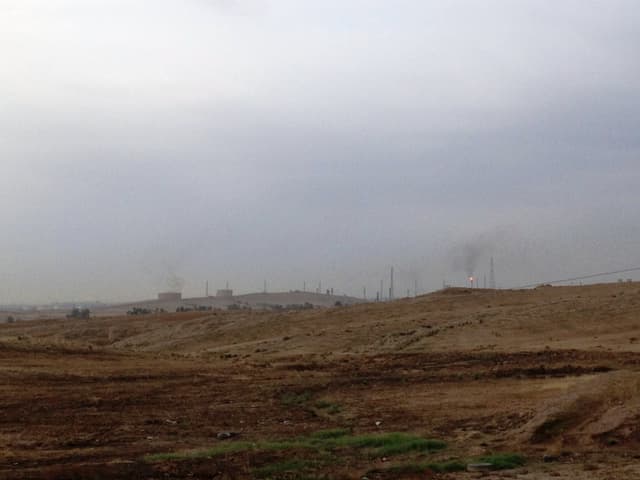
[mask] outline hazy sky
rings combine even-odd
[[[120,300],[152,297],[181,276],[186,295],[202,294],[206,278],[214,289],[228,282],[238,291],[261,290],[265,277],[271,290],[314,288],[321,279],[324,288],[359,295],[366,284],[370,296],[391,264],[396,266],[398,288],[438,289],[444,281],[463,284],[466,274],[460,261],[471,248],[478,255],[475,273],[483,277],[493,254],[498,284],[507,286],[640,265],[640,3],[636,0],[317,0],[0,0],[0,303],[80,299]]]

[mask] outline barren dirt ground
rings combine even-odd
[[[501,291],[452,289],[421,297],[389,303],[297,312],[210,312],[73,320],[37,321],[0,325],[0,478],[207,478],[478,478],[548,479],[553,478],[613,479],[640,478],[640,284],[635,283],[572,287],[547,287],[524,291]],[[479,462],[483,457],[504,453],[521,455],[525,465],[477,474],[440,466]],[[419,441],[388,450],[374,442],[393,432],[445,442],[437,448],[421,448]],[[221,432],[229,432],[232,438],[218,439]]]

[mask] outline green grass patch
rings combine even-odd
[[[220,455],[248,451],[284,451],[298,449],[307,449],[319,452],[347,448],[365,450],[372,456],[388,456],[399,455],[414,452],[429,452],[444,449],[447,445],[440,440],[426,439],[414,435],[402,433],[394,433],[363,435],[351,435],[347,429],[335,429],[316,432],[308,436],[286,441],[274,441],[248,442],[238,441],[221,443],[213,448],[170,453],[166,453],[147,455],[144,459],[149,462],[175,461],[198,458],[208,458]]]
[[[255,444],[255,449],[261,451],[284,451],[294,449],[303,449],[310,448],[309,442],[303,439],[298,440],[288,441],[267,441],[259,442]]]
[[[315,403],[315,406],[317,409],[326,411],[329,415],[334,415],[342,412],[342,408],[340,404],[324,400],[320,400]]]
[[[402,433],[387,433],[387,434],[348,436],[336,439],[336,446],[372,449],[372,454],[383,456],[390,456],[413,452],[427,452],[439,450],[446,448],[446,444],[440,440],[426,439],[414,435]]]
[[[283,451],[300,448],[313,448],[308,442],[296,441],[265,441],[257,443],[243,442],[233,442],[223,443],[212,448],[169,453],[152,454],[144,457],[145,461],[149,462],[172,461],[177,461],[190,459],[209,458],[226,454],[243,452],[248,451]]]
[[[476,461],[480,463],[489,463],[493,466],[492,469],[497,470],[513,469],[525,465],[526,461],[525,457],[519,454],[509,453],[503,453],[480,457]]]
[[[290,392],[284,393],[280,398],[282,404],[288,406],[300,406],[306,404],[313,397],[310,391],[305,391],[300,393]]]
[[[449,473],[462,471],[466,471],[466,463],[457,460],[452,461],[432,463],[427,464],[427,468],[432,471],[436,473]]]
[[[468,463],[487,463],[492,465],[492,470],[502,470],[518,468],[526,463],[525,457],[519,454],[509,453],[503,453],[475,458],[471,461],[453,460],[438,462],[412,462],[404,464],[395,465],[382,470],[374,470],[368,473],[390,472],[396,474],[423,474],[427,471],[431,471],[435,473],[449,473],[465,471]]]
[[[340,438],[349,435],[349,430],[345,429],[332,429],[328,430],[324,430],[313,433],[310,437],[311,440],[324,440]]]

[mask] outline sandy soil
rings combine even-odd
[[[327,429],[344,428],[355,434],[408,432],[445,441],[447,449],[431,454],[409,454],[391,458],[337,453],[335,461],[326,462],[305,477],[288,470],[266,478],[476,478],[479,473],[461,472],[443,474],[390,472],[387,467],[426,460],[470,459],[504,451],[525,455],[525,467],[484,474],[484,478],[574,478],[597,479],[640,478],[640,339],[640,284],[610,284],[584,287],[550,287],[527,291],[451,290],[397,302],[298,312],[209,312],[72,320],[29,321],[0,326],[0,478],[255,478],[260,467],[291,458],[308,458],[309,451],[270,452],[248,451],[198,458],[149,462],[148,454],[215,447],[225,442],[293,439]],[[218,440],[219,432],[234,432],[234,439]]]

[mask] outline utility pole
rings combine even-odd
[[[489,287],[492,289],[496,289],[496,284],[494,266],[494,259],[495,258],[491,257],[490,262],[490,270]]]
[[[363,299],[366,300],[367,298],[366,290],[366,286],[364,287],[363,288]]]
[[[414,297],[417,297],[417,279],[414,279]]]
[[[382,279],[380,282],[380,300],[383,301],[384,301],[384,282]]]
[[[389,296],[389,300],[393,300],[394,298],[394,269],[395,268],[391,267],[390,274],[390,283]]]
[[[205,296],[208,297],[209,297],[209,283],[207,279],[205,289]]]

